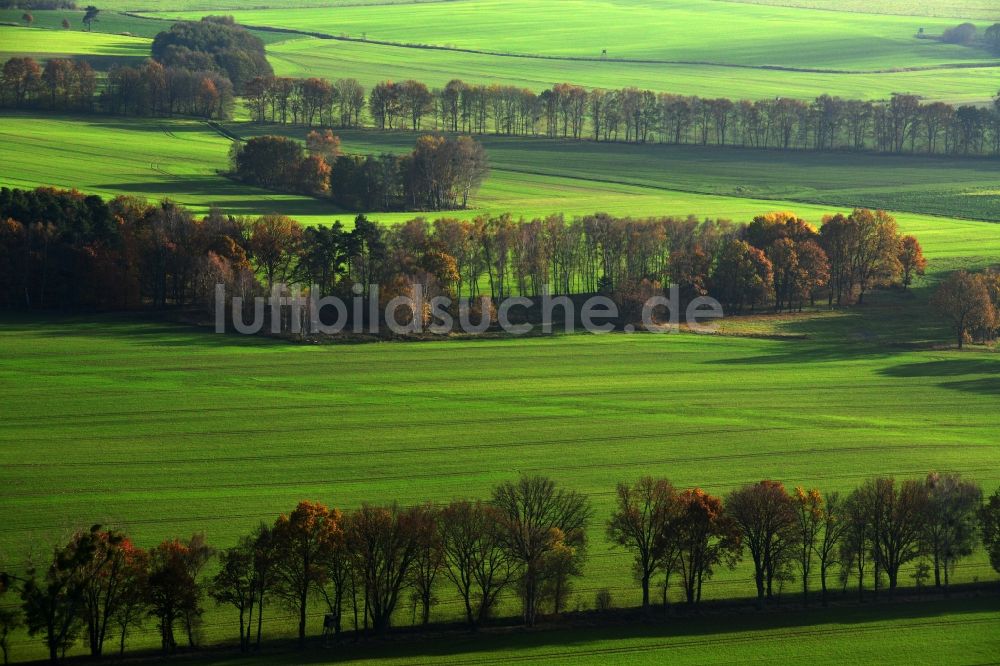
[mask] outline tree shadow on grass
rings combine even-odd
[[[1000,395],[1000,356],[993,355],[988,357],[976,358],[961,358],[902,364],[882,369],[881,374],[892,377],[909,378],[923,378],[928,380],[950,378],[966,378],[949,381],[939,381],[935,384],[940,387],[965,392],[992,395]]]
[[[229,179],[223,176],[165,176],[159,180],[136,182],[114,182],[97,184],[93,188],[108,191],[125,193],[162,199],[168,198],[189,206],[218,205],[226,214],[254,216],[277,212],[294,218],[304,216],[340,215],[346,212],[330,202],[299,195],[278,193],[271,194]]]
[[[288,344],[279,339],[256,335],[216,334],[212,328],[184,323],[163,322],[163,314],[152,312],[115,313],[70,315],[62,313],[0,313],[0,331],[7,333],[20,333],[35,339],[53,341],[70,337],[108,337],[156,347],[187,348],[221,347],[248,348]]]
[[[595,615],[590,623],[582,618],[579,627],[545,628],[544,624],[536,630],[487,630],[474,635],[453,632],[439,636],[413,637],[395,636],[382,642],[323,646],[317,641],[307,651],[284,655],[268,655],[271,663],[328,663],[334,654],[338,662],[382,658],[436,659],[455,660],[460,663],[495,663],[504,659],[504,653],[513,650],[536,650],[528,655],[510,655],[517,660],[532,660],[605,657],[612,663],[629,655],[650,657],[659,652],[662,660],[671,649],[697,649],[716,654],[718,650],[734,650],[728,654],[738,654],[742,645],[819,636],[832,640],[854,637],[860,632],[870,631],[873,639],[885,631],[887,622],[928,621],[933,623],[954,622],[957,626],[965,619],[941,620],[946,615],[958,616],[1000,610],[996,598],[938,599],[906,603],[881,602],[849,607],[821,609],[816,606],[802,611],[793,610],[794,604],[777,612],[756,612],[749,606],[744,610],[731,609],[720,615],[709,605],[701,611],[662,615],[657,608],[648,618],[634,611],[626,611],[610,620]],[[988,620],[977,620],[988,631]],[[756,638],[754,632],[768,632]]]

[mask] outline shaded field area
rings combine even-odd
[[[354,663],[405,664],[487,664],[492,650],[503,655],[503,660],[515,662],[604,664],[613,663],[661,663],[698,664],[737,661],[780,661],[795,659],[817,663],[833,663],[877,661],[881,663],[939,664],[943,653],[948,653],[956,663],[980,663],[990,661],[1000,645],[988,628],[997,621],[1000,608],[994,600],[984,600],[947,602],[806,613],[793,620],[787,615],[741,618],[670,619],[660,626],[599,627],[502,636],[482,635],[464,640],[451,640],[448,645],[434,644],[360,649],[338,646],[296,656],[269,655],[269,659],[279,663],[329,663],[349,659]],[[248,659],[213,659],[213,663],[235,664],[256,663]]]
[[[135,65],[149,56],[150,41],[144,38],[104,33],[92,33],[34,28],[0,26],[0,62],[15,56],[30,56],[42,60],[58,57],[78,57],[89,60],[95,58]]]
[[[778,340],[685,335],[572,335],[545,338],[362,345],[296,346],[261,339],[221,336],[179,326],[95,318],[3,317],[0,329],[0,395],[6,414],[0,445],[7,452],[0,473],[0,499],[9,516],[0,547],[5,562],[23,562],[25,543],[51,544],[75,526],[101,522],[123,525],[143,545],[202,529],[216,546],[231,545],[240,533],[307,498],[352,508],[364,501],[406,503],[485,495],[491,485],[522,473],[545,474],[590,496],[596,508],[591,555],[569,607],[590,605],[597,590],[608,587],[622,606],[639,602],[624,553],[611,548],[602,531],[617,481],[651,473],[718,494],[763,477],[830,490],[846,490],[875,473],[919,478],[931,470],[959,472],[991,489],[1000,484],[995,406],[1000,390],[1000,355],[913,351],[867,342],[863,332],[881,325],[855,309],[851,329],[861,335]],[[746,595],[752,588],[748,564],[720,573],[705,588],[706,599]],[[959,564],[954,580],[995,579],[982,553]],[[206,619],[208,637],[232,636],[231,616],[215,611]],[[435,618],[455,618],[461,610],[457,598],[442,594]],[[274,609],[269,632],[291,628],[285,612]],[[800,317],[782,327],[785,333],[803,332],[816,324]],[[408,608],[402,608],[398,622],[408,623]]]

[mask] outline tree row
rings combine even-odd
[[[354,632],[383,634],[399,619],[407,597],[413,602],[414,623],[429,624],[442,594],[460,600],[464,621],[472,631],[517,603],[524,624],[531,627],[544,615],[564,612],[576,581],[583,577],[594,514],[589,498],[543,477],[525,477],[495,486],[488,500],[462,499],[443,505],[369,505],[345,512],[306,500],[271,524],[262,523],[228,549],[215,551],[200,533],[186,540],[168,539],[149,549],[140,548],[123,531],[96,526],[78,531],[47,560],[33,562],[21,576],[10,572],[0,575],[0,594],[16,587],[22,606],[0,608],[0,642],[6,654],[8,636],[23,622],[30,635],[42,638],[54,663],[82,638],[95,658],[114,640],[123,654],[130,632],[154,624],[165,652],[175,651],[180,633],[193,648],[198,642],[207,597],[236,612],[242,651],[261,646],[264,615],[282,607],[295,613],[300,644],[307,638],[310,609],[317,603],[325,610],[324,633],[338,637],[348,625]],[[900,585],[903,568],[912,564],[914,583],[947,588],[956,564],[982,543],[994,568],[1000,572],[1000,489],[984,504],[979,486],[954,474],[930,474],[923,480],[870,479],[848,494],[796,487],[791,493],[778,481],[764,480],[716,497],[699,488],[677,489],[667,479],[647,477],[617,485],[614,510],[603,525],[609,540],[632,555],[632,571],[646,609],[657,599],[666,608],[671,590],[678,587],[688,607],[701,603],[704,583],[720,571],[749,563],[757,606],[762,609],[798,579],[803,605],[817,581],[824,605],[837,589],[843,595],[852,581],[863,599],[866,589],[893,591]],[[615,603],[606,589],[594,598],[599,611]]]

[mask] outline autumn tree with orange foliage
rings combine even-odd
[[[326,575],[325,566],[339,540],[343,538],[343,520],[339,510],[328,508],[319,502],[301,501],[291,513],[280,515],[274,525],[273,536],[276,555],[274,568],[275,582],[275,594],[298,612],[298,638],[300,645],[305,642],[309,595],[324,583]]]
[[[916,238],[910,234],[902,238],[900,244],[899,262],[901,267],[902,274],[901,279],[904,290],[909,287],[917,276],[923,276],[927,265],[927,261],[923,254],[922,247]]]
[[[678,561],[687,603],[692,604],[700,602],[703,582],[714,574],[716,567],[723,564],[734,567],[739,558],[741,547],[739,532],[734,523],[724,513],[722,500],[698,488],[683,491],[679,498],[679,508],[675,531],[678,547]]]

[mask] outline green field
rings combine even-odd
[[[1000,252],[1000,225],[956,219],[962,217],[1000,220],[995,161],[967,160],[686,147],[613,145],[556,140],[483,137],[494,168],[469,210],[447,213],[461,217],[507,212],[531,218],[561,212],[571,216],[603,211],[624,215],[694,215],[744,220],[767,211],[791,209],[818,224],[822,215],[856,205],[882,206],[895,211],[904,229],[919,236],[929,256],[942,262],[941,267],[990,264]],[[155,200],[167,197],[203,213],[213,204],[235,214],[285,213],[307,224],[352,220],[355,214],[339,211],[330,203],[306,197],[273,193],[236,183],[218,173],[226,168],[229,140],[201,121],[26,115],[7,112],[0,127],[0,184],[13,187],[58,186],[109,196],[128,194]],[[345,151],[360,153],[407,150],[413,144],[413,133],[343,132]],[[229,130],[250,134],[284,129],[230,123]],[[410,219],[414,213],[375,214],[384,221]],[[96,167],[80,170],[80,163]]]
[[[469,82],[517,85],[538,91],[564,81],[588,87],[618,88],[628,86],[689,95],[759,99],[780,96],[813,100],[821,91],[847,98],[888,99],[893,92],[916,94],[930,101],[945,101],[951,103],[984,103],[994,97],[1000,80],[997,67],[978,67],[878,73],[836,74],[718,66],[654,64],[505,57],[443,50],[416,49],[367,43],[301,38],[275,44],[268,48],[269,59],[279,75],[294,76],[354,77],[369,87],[381,81],[415,79],[440,88],[455,77]]]
[[[637,601],[624,554],[610,549],[599,525],[610,509],[614,482],[652,473],[720,493],[763,476],[843,491],[874,473],[919,476],[930,470],[957,471],[994,489],[1000,482],[995,406],[1000,387],[1000,356],[951,352],[909,352],[866,342],[864,321],[854,322],[858,337],[775,340],[678,335],[580,335],[516,340],[304,347],[269,340],[224,337],[171,325],[130,323],[109,319],[5,318],[0,331],[0,398],[8,415],[0,439],[6,453],[0,495],[8,515],[0,547],[5,559],[19,561],[29,536],[43,544],[77,525],[108,520],[125,526],[143,544],[202,528],[216,545],[230,545],[240,532],[307,497],[350,508],[364,501],[416,501],[482,495],[490,485],[519,473],[544,473],[591,496],[597,510],[591,557],[573,603],[591,604],[595,590],[608,586],[623,605]],[[745,566],[708,583],[707,598],[746,594],[751,586]],[[982,554],[959,565],[956,580],[993,579]],[[794,318],[781,330],[791,333],[813,330],[822,322]],[[455,617],[457,600],[443,594],[437,617]],[[224,615],[211,616],[219,632],[232,631]]]
[[[114,34],[18,27],[0,26],[0,62],[14,56],[31,56],[39,59],[80,56],[85,59],[93,58],[137,60],[148,58],[150,43],[148,39]]]
[[[1000,21],[1000,10],[993,0],[879,0],[875,2],[868,0],[723,0],[729,2],[791,7],[829,11],[845,11],[875,14],[895,14],[899,15],[944,17],[968,20]]]
[[[551,0],[541,4],[527,0],[456,0],[452,2],[381,6],[377,5],[313,9],[251,10],[231,12],[240,23],[252,26],[270,26],[404,44],[441,46],[502,53],[599,58],[605,48],[608,58],[685,61],[845,69],[885,69],[989,60],[985,51],[913,38],[921,26],[934,35],[955,24],[950,20],[843,13],[836,16],[787,8],[729,4],[710,0],[674,0],[667,5],[651,0]],[[200,18],[202,12],[167,14],[187,18]]]
[[[485,497],[493,484],[523,474],[545,474],[591,497],[596,510],[589,559],[569,607],[589,608],[598,589],[609,588],[620,607],[639,603],[627,553],[612,548],[603,533],[617,481],[653,474],[718,494],[763,477],[843,492],[876,473],[918,478],[933,470],[961,472],[991,492],[1000,484],[1000,353],[980,348],[957,352],[939,346],[950,336],[926,305],[931,287],[948,271],[1000,263],[1000,161],[988,159],[754,150],[482,136],[493,169],[468,210],[447,212],[450,218],[505,213],[531,218],[556,213],[718,217],[742,221],[768,211],[791,210],[817,224],[823,215],[857,206],[886,207],[920,241],[930,262],[927,276],[908,292],[874,293],[864,307],[726,319],[718,336],[609,334],[374,344],[295,345],[269,339],[214,335],[203,329],[115,315],[0,314],[0,505],[4,510],[0,564],[19,566],[80,526],[101,522],[122,526],[143,546],[201,530],[219,548],[305,498],[351,509],[362,503]],[[883,100],[896,91],[957,103],[986,103],[1000,89],[1000,60],[979,50],[912,38],[918,27],[934,34],[964,18],[1000,20],[994,0],[596,0],[454,0],[428,3],[304,0],[110,0],[95,33],[80,32],[77,12],[36,12],[36,28],[0,27],[0,59],[28,53],[40,59],[80,55],[103,67],[148,57],[150,37],[170,23],[111,13],[126,9],[189,17],[231,10],[241,22],[398,43],[386,44],[261,32],[278,75],[356,77],[365,84],[413,77],[437,87],[454,78],[544,89],[561,80],[594,87],[634,86],[701,96],[813,98],[823,93]],[[419,640],[279,657],[292,663],[346,660],[367,663],[494,663],[498,660],[597,663],[815,662],[986,663],[998,659],[1000,609],[994,596],[820,611],[712,617],[535,632],[489,631],[475,639]],[[264,191],[224,177],[231,135],[282,133],[302,139],[307,129],[230,122],[220,127],[190,119],[148,119],[0,111],[0,186],[76,188],[87,193],[173,200],[204,214],[214,204],[235,215],[281,212],[310,225],[354,219],[324,200]],[[410,150],[414,132],[339,131],[345,152],[361,154]],[[705,584],[708,600],[752,594],[752,569],[746,562]],[[206,641],[235,639],[234,613],[208,606]],[[959,563],[954,581],[997,581],[982,552]],[[267,615],[266,636],[288,636],[292,629],[289,611],[275,606]],[[455,620],[461,613],[458,597],[442,588],[434,620]],[[13,657],[43,657],[41,640],[17,634]],[[152,622],[131,646],[159,647]],[[311,606],[310,634],[320,633],[322,604]],[[391,224],[419,213],[387,213],[372,216]],[[395,621],[408,625],[411,611],[404,601]],[[18,21],[21,10],[0,11],[0,21]],[[212,663],[247,663],[218,653]],[[517,612],[512,596],[502,610]]]

